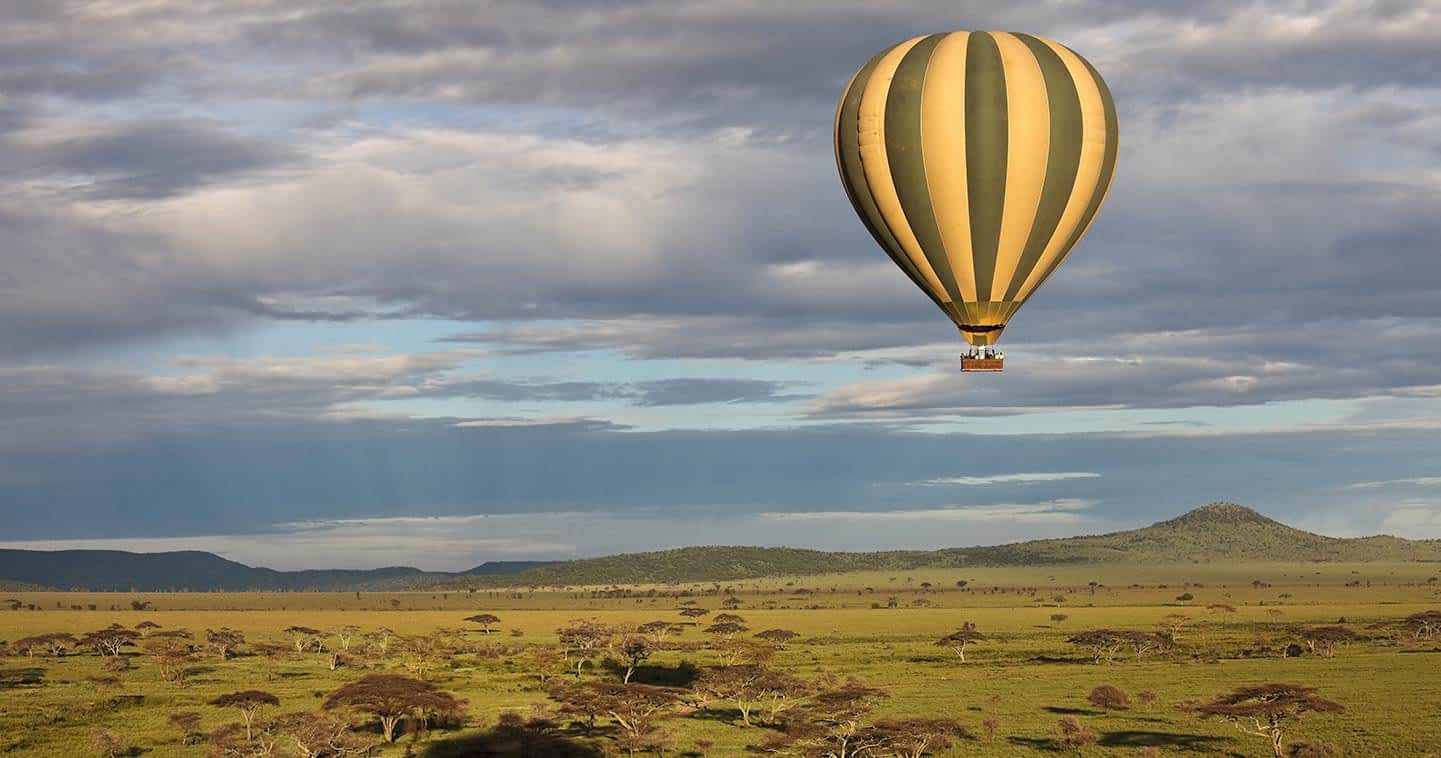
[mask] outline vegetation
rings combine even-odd
[[[1441,594],[1435,564],[1407,563],[1113,563],[1066,566],[916,568],[806,577],[785,575],[747,581],[366,593],[69,593],[16,591],[0,600],[0,756],[112,755],[172,758],[193,755],[416,758],[456,756],[745,755],[952,756],[1155,755],[1422,756],[1441,743],[1441,723],[1431,718]],[[966,642],[964,666],[952,648],[959,631]],[[1183,609],[1174,598],[1187,592],[1195,598]]]

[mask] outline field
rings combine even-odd
[[[1057,754],[1056,722],[1070,716],[1096,736],[1075,755],[1147,755],[1271,755],[1270,743],[1217,718],[1203,719],[1176,704],[1210,700],[1241,685],[1286,682],[1307,685],[1346,709],[1288,723],[1287,741],[1325,741],[1347,756],[1441,756],[1441,637],[1416,636],[1401,620],[1441,605],[1440,565],[1421,563],[1308,564],[1219,563],[1170,565],[1114,564],[1081,567],[925,569],[678,585],[389,593],[0,593],[0,641],[65,631],[76,635],[150,620],[164,630],[189,629],[200,649],[184,661],[185,681],[164,681],[144,638],[122,650],[123,664],[75,645],[66,656],[12,654],[0,659],[0,754],[20,756],[97,755],[96,733],[107,730],[149,758],[207,754],[207,744],[184,744],[169,714],[194,710],[204,733],[238,720],[238,711],[206,704],[220,694],[258,688],[279,697],[259,720],[294,711],[315,712],[340,685],[379,672],[419,676],[466,701],[456,722],[425,729],[403,724],[396,743],[379,746],[376,755],[521,755],[523,740],[495,729],[502,712],[546,708],[557,725],[529,754],[596,755],[619,751],[621,733],[605,714],[588,731],[557,715],[539,674],[555,685],[575,682],[574,668],[560,661],[537,663],[533,650],[558,646],[557,629],[576,619],[594,619],[619,632],[583,669],[581,682],[621,681],[624,631],[656,619],[685,623],[636,669],[633,683],[678,686],[657,722],[666,755],[739,755],[779,729],[758,716],[746,727],[731,701],[696,697],[691,679],[736,651],[723,632],[705,632],[714,615],[728,611],[744,618],[743,640],[758,630],[782,628],[800,635],[758,658],[771,668],[810,681],[823,674],[858,677],[886,694],[869,698],[861,726],[890,718],[933,717],[956,719],[973,733],[937,755],[1017,756]],[[1157,632],[1174,613],[1189,617],[1172,631],[1173,648],[1138,658],[1129,647],[1107,664],[1067,639],[1081,632],[1101,628]],[[1358,634],[1329,657],[1310,652],[1303,629],[1338,624]],[[1115,711],[1088,703],[1087,693],[1103,683],[1156,698]],[[239,630],[246,640],[228,659],[205,647],[205,629]],[[965,648],[965,661],[935,641],[969,622],[986,638]],[[323,651],[307,641],[297,654],[287,627],[316,629]],[[327,653],[344,647],[333,631],[359,627],[335,671]],[[484,611],[501,618],[488,635],[464,618]],[[384,653],[362,638],[381,627],[394,631]],[[373,719],[351,713],[360,736],[379,741]],[[682,606],[709,610],[694,626],[676,612]],[[297,754],[278,728],[274,755]],[[806,712],[806,697],[797,694],[795,714]],[[1306,654],[1283,654],[1295,642]]]

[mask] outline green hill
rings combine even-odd
[[[1144,528],[1105,534],[1030,541],[1003,545],[921,551],[849,553],[783,548],[739,547],[694,547],[561,562],[503,577],[469,577],[446,583],[453,586],[551,586],[735,580],[790,575],[812,575],[864,570],[893,570],[971,566],[1056,565],[1119,562],[1165,563],[1226,561],[1349,562],[1390,561],[1441,561],[1441,540],[1409,540],[1388,536],[1333,538],[1295,529],[1235,503],[1214,503]]]
[[[158,553],[138,553],[110,550],[69,550],[47,551],[0,549],[0,589],[24,590],[45,587],[99,591],[238,591],[249,590],[310,591],[403,590],[436,583],[458,576],[498,576],[547,565],[543,562],[507,561],[485,563],[461,573],[426,572],[410,567],[389,567],[365,570],[315,570],[283,571],[249,566],[203,551],[181,551]]]

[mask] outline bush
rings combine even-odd
[[[1089,693],[1087,700],[1094,706],[1108,710],[1123,710],[1129,708],[1130,698],[1128,694],[1116,686],[1108,684],[1103,684],[1095,688]]]
[[[1098,737],[1096,733],[1083,725],[1074,717],[1067,717],[1060,718],[1052,731],[1052,735],[1060,750],[1078,750],[1083,747],[1097,741]]]

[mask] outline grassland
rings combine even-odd
[[[1050,730],[1061,717],[1074,716],[1100,736],[1079,755],[1129,755],[1153,746],[1163,755],[1266,755],[1265,741],[1174,708],[1177,702],[1209,699],[1236,686],[1282,680],[1309,685],[1346,708],[1345,713],[1312,717],[1296,726],[1296,736],[1333,743],[1349,756],[1441,756],[1441,642],[1388,634],[1369,627],[1441,605],[1437,565],[1421,563],[1109,563],[1070,567],[1004,567],[881,571],[712,583],[395,593],[7,593],[22,609],[0,612],[0,640],[61,631],[76,633],[150,620],[167,629],[235,628],[254,643],[287,642],[286,627],[392,629],[400,637],[468,627],[461,619],[483,610],[501,617],[496,634],[463,633],[470,651],[448,654],[426,677],[467,700],[465,726],[403,737],[380,755],[467,756],[507,709],[525,711],[549,701],[524,650],[556,643],[555,630],[572,619],[592,618],[621,629],[656,619],[680,620],[675,608],[687,600],[716,612],[730,596],[751,629],[786,628],[802,635],[777,652],[772,667],[809,679],[822,673],[856,676],[891,693],[876,704],[875,716],[941,716],[959,719],[979,735],[942,755],[1015,756],[1053,754]],[[204,704],[220,693],[256,688],[277,694],[281,711],[314,711],[339,685],[375,671],[405,671],[404,655],[357,656],[366,668],[328,669],[322,654],[198,658],[185,685],[162,682],[150,657],[131,650],[129,669],[110,673],[99,655],[0,658],[0,755],[68,756],[92,754],[97,730],[117,732],[152,758],[205,754],[205,746],[185,745],[166,719],[174,711],[198,711],[207,730],[236,719],[234,714]],[[1138,661],[1097,664],[1065,639],[1080,630],[1103,627],[1155,631],[1165,615],[1184,612],[1194,620],[1177,634],[1177,650]],[[770,729],[740,726],[729,709],[716,705],[664,721],[672,756],[709,741],[708,755],[740,755]],[[690,628],[644,664],[637,682],[682,683],[687,663],[702,667],[719,662],[700,628]],[[1370,638],[1347,646],[1333,658],[1278,655],[1298,628],[1339,622]],[[1159,694],[1156,703],[1108,713],[1086,703],[1085,694],[1102,683]],[[991,639],[969,648],[965,665],[934,641],[969,620]],[[567,733],[563,739],[604,750],[614,744],[609,737]],[[619,672],[602,665],[586,669],[585,680],[619,680]],[[984,738],[984,720],[999,722],[994,741]],[[1206,610],[1213,603],[1235,606],[1234,614]]]

